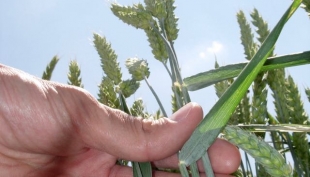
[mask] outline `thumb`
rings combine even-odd
[[[170,156],[176,153],[188,139],[201,120],[203,115],[201,107],[195,103],[189,103],[175,113],[170,118],[161,118],[157,120],[152,120],[133,117],[126,114],[118,110],[112,109],[103,105],[101,107],[99,115],[104,115],[99,119],[96,118],[88,119],[90,121],[79,131],[81,134],[85,143],[90,147],[105,151],[112,155],[123,159],[135,161],[152,161],[162,159]]]

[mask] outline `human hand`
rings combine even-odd
[[[162,118],[158,120],[148,120],[130,116],[118,110],[113,109],[101,104],[93,97],[83,89],[70,86],[42,80],[23,72],[0,64],[0,176],[9,176],[13,177],[26,176],[66,176],[105,177],[112,176],[119,177],[132,176],[132,171],[130,167],[117,165],[116,162],[119,158],[134,161],[152,161],[153,168],[178,168],[178,160],[176,154],[189,137],[201,120],[203,115],[201,107],[194,103],[188,104],[174,114],[169,118]],[[208,150],[213,168],[218,177],[227,176],[238,168],[240,161],[239,150],[226,141],[218,139]],[[154,170],[154,177],[172,177],[181,175]],[[203,177],[204,175],[202,165],[199,161],[198,166]]]

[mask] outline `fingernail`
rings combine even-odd
[[[192,102],[190,103],[189,103],[184,106],[172,115],[170,118],[173,120],[179,121],[187,118],[189,114],[193,107],[198,106],[198,104],[196,103]]]

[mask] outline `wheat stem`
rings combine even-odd
[[[149,84],[148,80],[144,75],[144,79],[147,85],[151,91],[157,102],[161,110],[164,117],[167,117],[167,114],[158,96],[151,85]]]

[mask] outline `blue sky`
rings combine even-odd
[[[123,69],[123,78],[126,79],[130,77],[125,69],[124,61],[129,57],[137,57],[146,59],[149,63],[151,73],[150,82],[169,111],[170,107],[170,98],[171,92],[169,80],[165,70],[160,63],[154,60],[144,32],[136,29],[121,22],[110,12],[109,5],[112,1],[102,0],[82,1],[64,0],[0,0],[0,63],[20,69],[36,76],[41,77],[43,71],[50,60],[54,55],[58,55],[60,60],[51,79],[58,82],[67,83],[68,62],[76,58],[82,70],[82,80],[85,88],[96,97],[98,92],[97,86],[100,82],[103,74],[100,65],[99,57],[92,43],[92,33],[98,33],[105,36],[112,43],[112,47],[118,55],[120,65]],[[176,14],[179,18],[179,38],[175,41],[175,46],[184,77],[214,68],[214,52],[221,65],[240,62],[244,62],[243,48],[240,43],[240,33],[236,18],[236,14],[239,10],[243,10],[250,21],[249,15],[254,7],[258,9],[271,28],[273,28],[291,2],[290,0],[274,1],[261,1],[257,0],[249,1],[242,0],[228,1],[183,1],[177,0],[175,4],[177,5]],[[285,27],[276,45],[276,55],[282,55],[309,50],[310,42],[310,20],[303,9],[299,9]],[[199,91],[191,93],[192,100],[202,105],[205,111],[209,110],[217,100],[213,86]],[[287,70],[301,87],[310,86],[309,78],[310,74],[309,66],[294,67]],[[155,112],[158,107],[150,91],[143,85],[129,101],[142,97],[149,112]],[[118,0],[120,4],[129,5],[140,1],[134,0]],[[305,105],[309,108],[309,104],[304,96]]]

